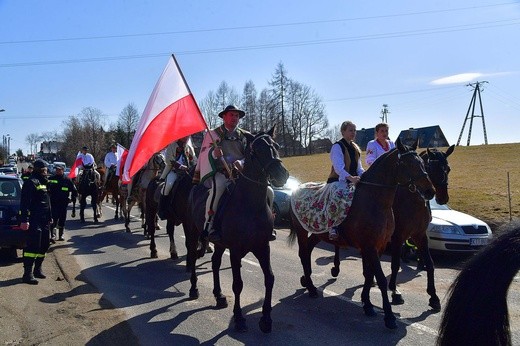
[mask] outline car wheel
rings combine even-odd
[[[276,203],[273,203],[273,212],[275,216],[274,222],[275,224],[279,224],[281,221],[282,220],[279,208]]]

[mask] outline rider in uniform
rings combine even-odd
[[[67,206],[71,200],[75,202],[77,195],[76,187],[70,179],[64,175],[64,167],[58,164],[55,168],[55,174],[49,177],[49,189],[51,206],[53,223],[51,225],[51,242],[55,243],[56,238],[55,227],[58,226],[59,232],[59,236],[58,240],[63,241],[64,226],[67,214]]]
[[[221,241],[221,236],[220,231],[212,229],[213,218],[220,199],[230,178],[228,170],[232,169],[241,170],[243,166],[247,142],[244,133],[246,131],[238,127],[239,120],[245,116],[245,112],[232,105],[230,105],[217,115],[224,120],[222,125],[206,133],[202,145],[199,159],[201,182],[205,184],[209,189],[209,195],[206,202],[205,217],[204,238],[209,232],[209,239],[212,243]],[[224,164],[225,161],[227,168]]]
[[[20,208],[21,229],[27,232],[26,235],[27,244],[23,252],[23,257],[24,273],[22,279],[26,283],[35,285],[39,282],[34,278],[46,278],[42,271],[42,264],[50,244],[50,223],[52,222],[50,201],[48,191],[48,181],[46,177],[47,171],[47,163],[39,158],[33,164],[34,169],[29,179],[25,181],[22,188]],[[34,272],[31,270],[34,264]]]
[[[114,175],[116,172],[117,163],[119,159],[117,153],[117,147],[115,144],[111,144],[110,150],[105,156],[104,161],[105,171],[103,179],[104,180],[103,187],[106,187],[106,185],[109,179],[109,172],[112,171]]]
[[[172,188],[179,175],[188,170],[197,164],[197,158],[189,136],[180,139],[168,145],[166,149],[165,156],[166,166],[161,174],[160,181],[166,181],[161,191],[161,196],[159,204],[158,216],[164,220],[166,215],[167,201]]]

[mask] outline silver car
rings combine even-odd
[[[430,249],[437,250],[459,252],[471,252],[476,251],[490,242],[493,236],[490,227],[483,221],[472,216],[452,209],[446,205],[438,205],[435,200],[431,200],[430,204],[432,212],[432,220],[429,225],[427,231],[428,240]]]
[[[273,211],[275,214],[275,223],[279,223],[283,220],[287,220],[290,218],[291,198],[293,191],[297,189],[300,184],[299,180],[292,176],[289,176],[288,180],[283,187],[279,188],[273,187],[274,193]]]

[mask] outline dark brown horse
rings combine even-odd
[[[102,217],[102,203],[106,197],[108,201],[108,195],[110,194],[115,204],[115,214],[114,218],[117,219],[119,218],[119,209],[120,205],[119,190],[119,177],[115,173],[115,167],[109,169],[113,171],[109,173],[108,178],[108,182],[105,184],[104,180],[106,167],[102,167],[97,169],[98,173],[100,173],[101,179],[101,185],[105,187],[100,190],[100,195],[98,201],[99,209],[99,213]]]
[[[367,316],[376,316],[369,294],[375,276],[382,295],[385,326],[392,329],[397,328],[396,319],[392,311],[387,292],[387,280],[382,270],[379,258],[391,236],[394,229],[394,219],[392,211],[392,205],[398,184],[413,184],[424,195],[428,198],[433,198],[435,192],[425,170],[423,161],[415,151],[417,143],[412,147],[407,147],[398,139],[396,143],[396,148],[380,157],[362,176],[361,180],[356,186],[356,191],[347,217],[338,227],[339,239],[335,241],[329,240],[328,233],[314,234],[308,235],[291,208],[291,230],[289,241],[293,243],[297,236],[299,247],[299,256],[303,267],[304,275],[301,279],[301,284],[307,288],[311,297],[317,297],[317,290],[311,279],[311,254],[314,247],[321,241],[326,241],[340,247],[355,247],[360,249],[363,263],[363,274],[365,279],[361,296],[364,311]]]
[[[427,292],[430,296],[429,305],[435,311],[440,311],[441,307],[440,300],[436,293],[434,277],[434,265],[430,254],[426,232],[428,226],[431,219],[431,211],[428,204],[423,195],[412,186],[399,185],[394,200],[393,206],[395,221],[395,228],[391,242],[392,264],[391,263],[392,273],[389,282],[389,288],[392,292],[392,304],[404,304],[401,293],[397,290],[396,281],[400,267],[401,251],[404,241],[410,238],[418,249],[421,260],[425,267],[427,274]],[[424,162],[427,173],[435,188],[435,198],[438,204],[445,204],[449,201],[448,186],[448,176],[450,169],[447,158],[453,151],[455,146],[453,145],[445,152],[435,149],[428,149],[420,154]]]
[[[450,288],[449,293],[449,299],[441,323],[437,345],[441,346],[462,345],[512,345],[507,302],[508,289],[520,269],[520,223],[515,222],[505,226],[500,232],[502,234],[490,244],[481,250],[467,263]]]
[[[273,229],[274,220],[267,201],[267,190],[269,182],[278,187],[285,183],[289,175],[278,155],[277,145],[272,138],[274,131],[274,126],[268,133],[261,132],[255,135],[245,134],[247,141],[244,167],[239,177],[229,189],[229,194],[222,196],[218,211],[215,216],[214,227],[222,230],[222,243],[217,243],[212,258],[212,265],[214,284],[213,292],[219,308],[227,306],[226,298],[221,292],[219,271],[224,250],[229,248],[233,277],[234,307],[233,311],[234,315],[235,329],[239,331],[246,331],[247,327],[240,303],[240,295],[243,288],[243,283],[240,272],[241,260],[247,253],[251,252],[255,255],[264,274],[265,292],[261,319],[259,323],[260,329],[266,333],[270,332],[272,327],[271,312],[272,291],[274,279],[270,263],[270,247],[269,242]],[[198,240],[203,228],[204,220],[204,202],[208,191],[200,184],[192,189],[189,201],[188,225],[189,229],[186,242],[188,249],[188,267],[191,271],[191,281],[190,298],[198,298],[198,291],[196,285],[197,280],[195,270],[195,265]]]

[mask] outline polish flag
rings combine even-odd
[[[148,101],[131,144],[127,159],[124,165],[123,176],[123,182],[130,182],[132,176],[136,174],[154,154],[173,142],[179,139],[201,131],[208,127],[177,63],[173,54],[159,79]]]
[[[116,167],[116,176],[122,176],[122,170],[125,164],[127,156],[129,151],[125,147],[118,143],[117,144],[117,157],[118,159]]]
[[[82,165],[82,157],[80,156],[81,152],[80,150],[77,155],[76,159],[73,165],[70,170],[70,172],[68,176],[70,179],[74,179],[77,176],[79,169],[78,167]]]

